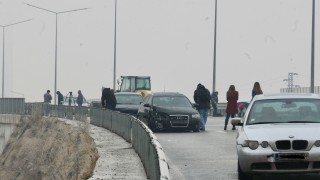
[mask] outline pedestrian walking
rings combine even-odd
[[[63,97],[62,93],[59,91],[56,92],[56,93],[58,96],[58,105],[62,105],[64,100]]]
[[[262,90],[259,82],[255,82],[252,90],[252,100],[254,96],[257,95],[263,94],[263,91]]]
[[[214,91],[216,92],[212,92],[211,97],[211,104],[213,109],[213,113],[212,116],[218,116],[217,108],[218,98],[218,91]]]
[[[226,114],[224,130],[226,130],[227,129],[228,121],[230,117],[234,118],[236,113],[238,112],[238,108],[237,104],[238,96],[239,96],[238,91],[235,90],[235,86],[234,85],[230,85],[229,89],[226,94],[227,103]],[[235,130],[235,126],[233,124],[232,130]]]
[[[84,98],[82,93],[81,90],[78,90],[78,95],[76,100],[76,104],[77,102],[78,106],[82,106],[83,102],[84,102]]]
[[[108,88],[103,88],[101,99],[102,108],[103,107],[107,109],[114,110],[116,106],[117,101],[116,100],[114,93],[114,91],[112,89]]]
[[[206,131],[205,130],[205,126],[207,121],[208,113],[208,109],[210,109],[210,100],[211,98],[209,90],[203,85],[199,83],[197,86],[197,88],[194,92],[194,100],[197,105],[197,108],[200,114],[201,120],[200,130]]]

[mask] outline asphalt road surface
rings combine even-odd
[[[206,126],[206,130],[199,133],[179,131],[156,132],[156,135],[162,146],[169,162],[169,172],[172,180],[238,180],[237,169],[237,161],[236,144],[235,140],[237,134],[237,130],[231,130],[232,126],[229,124],[226,131],[223,130],[224,122],[224,117],[209,117]],[[293,174],[289,175],[277,175],[257,176],[253,178],[256,180],[288,180],[286,179],[295,180],[316,180],[320,179],[320,176],[316,174]]]

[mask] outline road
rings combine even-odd
[[[206,131],[198,133],[188,132],[176,132],[172,131],[166,132],[157,132],[156,135],[162,146],[167,157],[171,179],[176,180],[238,180],[237,169],[237,165],[236,142],[235,142],[237,131],[231,131],[231,125],[229,125],[227,131],[223,131],[224,117],[209,117],[206,126]],[[288,179],[293,180],[297,180],[301,179],[308,180],[320,179],[319,175],[304,175],[300,174],[298,175],[257,176],[253,179],[258,180],[268,180],[266,179],[281,180]]]

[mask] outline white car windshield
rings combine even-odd
[[[274,100],[259,100],[255,102],[250,110],[246,124],[249,125],[258,124],[281,123],[320,123],[320,100],[316,99],[276,99]]]

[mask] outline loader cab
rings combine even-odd
[[[150,77],[148,76],[121,76],[120,92],[136,92],[141,94],[144,96],[150,92],[151,90],[151,86]]]

